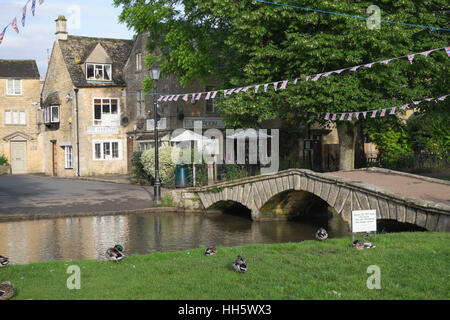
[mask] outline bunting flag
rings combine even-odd
[[[178,100],[180,96],[181,95],[177,95],[174,99],[173,101],[178,101]]]
[[[391,115],[395,115],[396,109],[396,107],[393,107],[390,112],[389,114]]]
[[[32,0],[32,5],[31,7],[32,15],[35,16],[36,2],[36,0]]]
[[[388,65],[391,61],[396,60],[403,58],[407,58],[411,65],[414,61],[414,59],[417,54],[420,54],[426,57],[431,53],[438,50],[444,49],[450,58],[450,47],[442,47],[418,53],[415,53],[399,57],[373,62],[368,63],[363,65],[359,65],[351,67],[339,69],[317,74],[298,77],[292,80],[293,84],[297,84],[300,79],[304,79],[306,81],[318,81],[322,77],[329,77],[332,73],[340,74],[345,71],[349,71],[356,72],[360,67],[371,68],[375,64],[381,64]],[[282,80],[270,83],[262,84],[251,86],[247,86],[243,88],[236,88],[220,90],[223,91],[225,97],[234,93],[247,92],[250,88],[254,88],[254,93],[257,94],[261,86],[265,87],[263,88],[266,93],[268,88],[272,83],[274,87],[274,91],[277,91],[281,82],[281,89],[286,89],[287,85],[290,80]],[[210,99],[215,99],[216,94],[211,95],[205,95]],[[188,93],[188,95],[193,95],[198,96],[199,92],[195,93]],[[178,95],[185,95],[182,93]],[[203,95],[199,96],[202,97]]]
[[[17,24],[17,20],[15,17],[11,23],[12,28],[16,31],[17,34],[19,34],[19,30]]]
[[[348,119],[346,120],[351,121],[352,121],[352,115],[354,114],[350,113],[348,115]]]
[[[205,98],[205,100],[209,100],[211,95],[211,92],[208,92]]]
[[[188,95],[187,94],[183,96],[183,100],[187,102],[188,100]]]
[[[159,102],[163,100],[164,96],[160,96],[158,100],[157,101]]]
[[[5,34],[6,31],[9,25],[5,27],[0,35],[0,44],[1,44],[4,38]]]
[[[335,121],[336,120],[337,114],[333,114],[332,119],[330,120]]]
[[[355,116],[358,121],[359,119],[359,115],[360,113],[359,112],[355,112]]]
[[[364,110],[363,115],[364,119],[366,119],[367,112],[365,111]]]
[[[346,113],[342,113],[340,119],[340,121],[343,121],[345,118]]]
[[[325,120],[329,120],[330,116],[330,113],[326,113],[325,118]]]
[[[165,96],[163,100],[164,102],[168,102],[167,101],[169,97],[170,96]]]
[[[40,0],[39,4],[40,3],[41,6],[44,2],[44,0]]]
[[[375,118],[378,111],[379,110],[374,110],[373,112],[372,110],[372,114],[371,118]]]
[[[386,112],[386,109],[382,109],[380,116],[380,117],[384,117]]]
[[[407,104],[404,105],[400,108],[403,110],[407,109],[409,105]]]
[[[445,96],[440,97],[436,100],[443,101],[447,98],[448,95],[445,95]]]
[[[216,91],[212,93],[214,94],[211,96],[211,99],[214,99],[215,98],[218,91]]]
[[[25,27],[25,22],[27,10],[27,6],[28,2],[24,7],[23,10],[21,22],[22,23],[22,27]]]
[[[202,95],[202,93],[199,93],[196,98],[196,100],[200,100],[200,99]]]

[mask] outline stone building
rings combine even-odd
[[[10,164],[12,174],[21,174],[43,172],[42,156],[43,152],[43,146],[38,124],[40,117],[39,107],[40,101],[40,93],[42,84],[37,66],[35,60],[0,60],[0,154],[5,156]]]
[[[151,94],[145,94],[143,90],[143,79],[149,76],[149,70],[145,63],[145,58],[148,53],[146,48],[148,32],[137,36],[131,53],[124,70],[124,76],[127,87],[126,102],[127,106],[126,117],[130,124],[127,128],[128,154],[128,160],[133,151],[140,150],[146,150],[154,147],[154,106]],[[186,101],[180,100],[168,102],[158,101],[158,113],[161,118],[158,124],[158,129],[160,145],[169,145],[172,132],[176,129],[194,129],[194,121],[202,121],[203,131],[211,128],[224,129],[224,125],[213,100]],[[177,78],[173,75],[162,75],[156,84],[158,94],[171,93],[179,93],[202,92],[212,90],[217,83],[212,76],[205,84],[200,81],[195,81],[185,87],[181,86]],[[131,173],[131,166],[129,162],[129,170]]]
[[[122,71],[129,57],[133,44],[132,40],[111,39],[75,36],[68,35],[66,28],[66,19],[61,15],[56,21],[56,36],[42,93],[42,122],[41,126],[45,150],[43,158],[45,174],[61,176],[89,176],[127,173],[126,130],[128,123],[122,121],[126,106],[126,86]]]

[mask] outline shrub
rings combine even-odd
[[[222,179],[225,180],[234,180],[247,177],[248,175],[247,169],[246,171],[245,168],[242,168],[241,165],[233,164],[229,164],[224,166],[224,171],[222,175]]]
[[[8,161],[6,157],[7,156],[1,155],[0,156],[0,165],[8,165]]]
[[[138,183],[142,185],[143,184],[148,184],[152,183],[152,176],[148,174],[147,173],[144,169],[141,161],[142,151],[137,151],[132,153],[131,160],[133,171],[134,176]]]
[[[159,172],[162,186],[169,188],[175,188],[176,178],[176,163],[172,161],[172,151],[175,149],[172,147],[160,147],[159,150]],[[142,152],[141,158],[141,163],[146,174],[150,176],[154,179],[155,165],[155,149],[153,148]]]

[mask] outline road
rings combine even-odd
[[[20,175],[16,176],[0,176],[0,219],[7,216],[20,215],[30,216],[37,215],[52,215],[78,213],[115,212],[152,208],[153,187],[149,186],[144,187],[132,185],[72,179],[64,179],[41,176]]]

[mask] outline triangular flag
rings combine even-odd
[[[339,74],[343,72],[343,71],[347,69],[339,69],[341,70],[333,71],[338,74]]]
[[[255,85],[255,93],[257,93],[260,86],[261,85],[257,85],[256,87]]]
[[[396,107],[393,107],[390,112],[390,115],[394,115],[396,110]]]
[[[274,87],[274,90],[277,91],[278,86],[278,82],[274,82],[276,83],[273,83]]]
[[[1,44],[4,38],[6,30],[7,30],[8,26],[6,26],[3,30],[3,31],[0,35],[0,44]]]
[[[199,93],[196,98],[196,100],[200,100],[200,99],[202,95],[202,93]]]
[[[323,74],[318,74],[311,80],[313,81],[317,81],[322,75]]]
[[[445,50],[449,57],[450,57],[450,46],[448,47],[446,47]]]
[[[439,97],[438,100],[440,101],[444,101],[447,97],[449,95],[444,95],[446,96]]]
[[[172,101],[174,97],[173,95],[171,96],[169,96],[168,101]]]
[[[242,91],[243,88],[237,88],[239,89],[236,89],[235,88],[234,93],[238,93]]]
[[[353,71],[353,72],[357,70],[359,67],[360,69],[360,66],[357,66],[353,67],[349,70],[352,71]]]
[[[286,89],[287,88],[288,80],[286,80],[284,81],[283,82],[281,86],[280,89]]]
[[[213,93],[211,97],[211,99],[214,99],[215,98],[218,91],[217,91],[213,92]]]
[[[325,118],[325,120],[329,120],[330,116],[330,113],[326,113],[324,120]]]
[[[173,101],[177,101],[179,99],[180,95],[176,95],[176,96],[173,100]]]
[[[183,100],[187,102],[188,100],[188,96],[186,93],[183,97]]]
[[[406,104],[402,106],[401,109],[404,110],[410,105]]]
[[[417,105],[421,103],[423,101],[413,101],[414,104]]]
[[[348,119],[346,120],[351,121],[352,121],[352,115],[354,114],[350,113],[348,115]]]
[[[209,100],[211,95],[211,92],[208,92],[205,98],[205,100]]]
[[[371,118],[375,118],[378,110],[374,110],[372,113],[372,114]]]
[[[327,77],[333,73],[335,71],[330,71],[332,72],[328,72],[322,75],[325,77]]]
[[[165,102],[168,100],[169,96],[165,96],[163,100]]]
[[[374,64],[375,63],[370,63],[363,66],[366,67],[371,68]]]
[[[364,119],[366,119],[367,111],[362,112],[363,114]]]
[[[345,118],[346,113],[342,113],[340,119],[340,121],[343,121]]]
[[[387,64],[393,59],[388,59],[390,60],[385,60],[380,63]]]
[[[27,10],[27,4],[26,4],[23,9],[22,20],[21,18],[22,26],[25,27],[25,22]]]
[[[419,53],[426,57],[434,50],[429,50],[427,51],[426,51]]]
[[[384,117],[386,112],[386,109],[382,109],[380,116],[380,117]]]
[[[241,90],[244,92],[248,91],[250,88],[250,86],[246,87],[243,89]]]
[[[196,100],[195,99],[195,94],[192,94],[191,99],[191,103],[194,104]]]
[[[264,92],[267,92],[268,85],[270,84],[267,83],[265,84],[264,85]]]
[[[300,78],[296,78],[293,83],[294,85],[297,84],[297,83],[299,79]]]
[[[11,23],[12,28],[16,31],[17,34],[19,34],[19,30],[17,24],[17,20],[15,17]]]
[[[358,121],[359,119],[359,115],[360,113],[359,112],[355,112],[355,116]]]
[[[330,120],[335,121],[336,119],[337,114],[333,114],[332,119]]]
[[[31,8],[32,14],[34,17],[35,15],[36,1],[37,0],[32,0],[32,4]]]
[[[410,63],[411,64],[412,64],[414,59],[415,55],[408,55],[408,59]]]
[[[307,81],[309,81],[310,77],[311,76],[306,76],[305,79]]]
[[[158,102],[163,100],[164,96],[160,96],[158,100]]]

